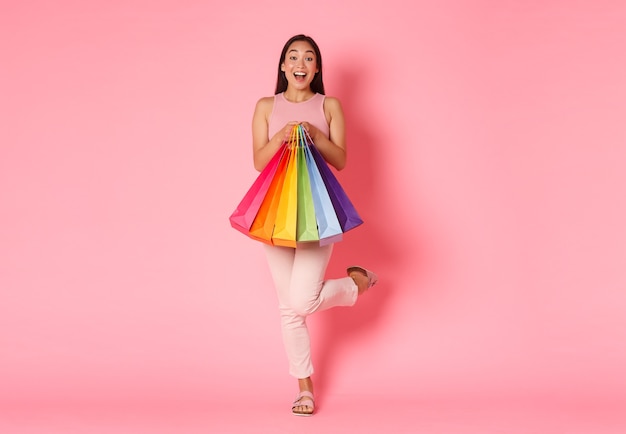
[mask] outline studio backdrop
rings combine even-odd
[[[131,0],[123,2],[4,2],[0,16],[0,398],[5,402],[59,399],[235,399],[254,382],[262,391],[284,395],[293,390],[281,341],[277,303],[261,244],[230,228],[229,217],[258,175],[252,164],[251,120],[256,100],[273,94],[280,51],[287,39],[300,32],[314,37],[322,51],[326,94],[340,98],[347,121],[348,166],[335,174],[364,221],[337,243],[327,277],[344,277],[345,267],[356,264],[377,270],[381,281],[352,308],[338,308],[310,318],[317,384],[321,393],[372,393],[399,396],[536,396],[545,399],[613,400],[624,398],[626,275],[625,132],[626,103],[625,6],[622,2],[364,1],[321,1],[316,4]]]

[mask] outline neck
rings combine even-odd
[[[315,94],[311,89],[301,90],[287,89],[284,93],[284,97],[290,102],[302,102],[306,101],[314,96]]]

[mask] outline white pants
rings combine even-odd
[[[325,246],[307,245],[298,248],[264,245],[271,274],[277,291],[280,311],[283,339],[289,363],[289,373],[296,378],[308,378],[313,372],[311,357],[309,333],[306,324],[306,317],[315,312],[338,306],[353,306],[358,298],[358,287],[350,277],[328,280],[324,280],[326,269],[331,256],[333,244]]]

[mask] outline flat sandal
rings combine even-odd
[[[315,409],[314,396],[312,392],[308,391],[301,391],[297,396],[293,403],[292,408],[292,414],[299,416],[312,416]],[[307,407],[311,409],[311,412],[304,412],[296,411],[295,408],[299,406]]]

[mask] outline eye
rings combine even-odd
[[[289,59],[293,61],[297,60],[297,57],[295,56],[290,56]]]
[[[312,61],[315,59],[312,57],[307,57],[306,60],[308,61]]]

